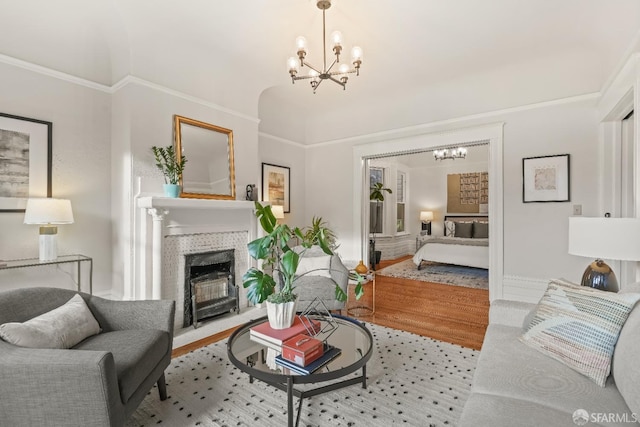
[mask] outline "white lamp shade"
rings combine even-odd
[[[74,222],[70,200],[66,199],[40,198],[27,199],[26,209],[24,219],[24,224],[70,224]]]
[[[276,219],[283,219],[284,217],[284,210],[282,205],[273,205],[272,204],[271,209]]]
[[[421,211],[420,214],[420,220],[423,221],[429,221],[433,220],[434,216],[432,211]]]
[[[573,255],[602,259],[628,261],[640,261],[640,218],[608,218],[600,217],[596,218],[576,217],[569,217],[569,253]]]

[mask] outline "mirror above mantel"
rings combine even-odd
[[[181,192],[180,197],[187,198],[222,199],[235,200],[235,178],[233,140],[233,132],[229,129],[181,116],[175,114],[175,139],[176,153],[182,153],[187,159],[181,182]]]

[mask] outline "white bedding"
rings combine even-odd
[[[413,261],[418,267],[423,260],[428,261],[459,265],[487,269],[489,268],[489,254],[488,239],[470,239],[451,237],[444,237],[426,241],[413,257]],[[468,242],[472,243],[472,245],[464,245]],[[486,240],[486,246],[483,244]]]

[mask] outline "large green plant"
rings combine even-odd
[[[156,167],[163,172],[165,183],[175,184],[179,184],[187,160],[185,156],[181,155],[179,161],[173,146],[161,147],[153,146],[152,149],[156,162]]]
[[[297,268],[305,250],[317,243],[327,255],[334,255],[327,241],[325,233],[314,234],[314,239],[308,239],[299,227],[291,228],[285,224],[278,224],[270,205],[262,206],[259,202],[255,202],[256,215],[265,235],[249,243],[248,250],[251,257],[262,262],[262,269],[251,267],[243,276],[243,287],[248,288],[248,300],[255,304],[267,301],[274,303],[281,303],[295,301],[296,297],[294,293]],[[289,246],[290,241],[296,237],[299,244],[305,248],[300,255]],[[346,301],[347,296],[337,283],[335,289],[335,298],[339,301]],[[355,289],[356,298],[360,298],[365,293],[359,279]],[[274,292],[279,281],[281,286],[279,292]]]
[[[314,245],[320,245],[321,242],[326,242],[327,246],[334,252],[338,246],[336,242],[337,238],[334,232],[328,226],[322,217],[313,217],[312,219],[311,226],[306,227],[304,236],[307,241]]]

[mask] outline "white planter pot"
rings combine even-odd
[[[296,301],[285,303],[272,303],[268,301],[266,302],[267,308],[267,313],[270,326],[274,329],[285,329],[291,327],[294,321],[296,312]]]

